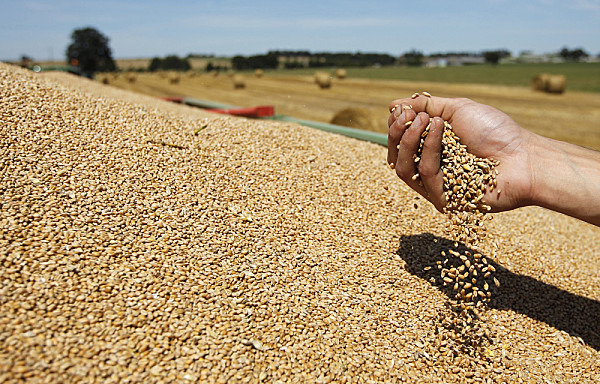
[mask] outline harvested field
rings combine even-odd
[[[488,225],[488,258],[501,285],[471,328],[457,328],[448,305],[453,293],[437,280],[440,251],[451,245],[444,231],[446,218],[402,183],[388,167],[383,147],[287,123],[251,120],[211,114],[64,74],[38,75],[0,63],[0,153],[0,382],[158,382],[316,382],[364,383],[377,382],[532,382],[536,383],[599,382],[600,373],[600,228],[539,208],[531,207],[496,215]],[[141,74],[135,84],[144,84]]]
[[[428,91],[436,96],[455,97],[468,97],[476,101],[491,105],[507,113],[525,128],[549,137],[600,150],[600,93],[568,91],[560,95],[537,92],[529,87],[500,86],[496,85],[454,84],[431,82],[416,82],[347,78],[342,80],[334,78],[330,89],[319,89],[312,75],[302,76],[281,76],[267,71],[261,79],[248,76],[245,90],[233,90],[230,81],[224,76],[214,77],[206,74],[190,79],[184,79],[175,87],[154,74],[140,74],[136,83],[131,84],[122,78],[110,83],[117,87],[154,96],[184,96],[226,103],[245,107],[268,104],[275,106],[276,113],[317,121],[330,122],[338,112],[348,108],[368,109],[375,115],[379,114],[381,123],[375,131],[387,133],[388,103],[395,99],[408,96],[417,91]]]

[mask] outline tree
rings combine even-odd
[[[175,55],[169,55],[164,58],[160,58],[156,57],[152,59],[148,69],[152,72],[159,70],[165,70],[186,71],[190,70],[191,66],[187,58],[180,58]]]
[[[566,47],[563,47],[559,53],[562,58],[568,61],[578,61],[585,57],[589,56],[587,52],[580,48],[572,50],[570,50]]]
[[[90,27],[74,30],[71,35],[72,43],[68,46],[66,54],[68,63],[79,68],[82,73],[88,77],[92,77],[95,72],[100,71],[114,71],[116,68],[109,45],[109,39],[97,30]]]
[[[510,52],[507,50],[496,50],[492,51],[485,51],[484,54],[485,61],[488,63],[494,64],[495,65],[499,63],[500,59],[510,56]]]
[[[167,70],[186,71],[191,69],[191,66],[188,60],[184,58],[180,58],[175,55],[169,55],[164,58],[162,62],[163,69]]]
[[[258,69],[274,69],[278,67],[278,55],[274,52],[270,52],[265,55],[255,55],[247,57],[239,55],[234,56],[231,61],[233,69],[237,70]]]
[[[162,69],[162,61],[160,58],[156,57],[152,59],[148,69],[152,72]]]
[[[413,50],[407,52],[400,58],[400,62],[409,66],[421,66],[423,63],[423,58],[424,56],[422,52],[413,49]]]
[[[33,60],[30,56],[24,55],[21,56],[20,65],[25,68],[31,67],[30,66],[33,61]]]

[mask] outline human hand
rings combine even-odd
[[[414,98],[397,99],[391,102],[390,107],[388,146],[388,163],[394,164],[397,175],[412,188],[431,202],[441,212],[446,204],[443,192],[443,175],[441,171],[441,146],[445,120],[452,126],[453,130],[470,153],[483,158],[491,158],[499,161],[497,181],[497,188],[492,191],[487,190],[482,201],[491,207],[492,212],[504,211],[530,204],[533,183],[530,159],[528,148],[536,136],[520,126],[506,114],[492,107],[464,98],[446,98],[420,95]],[[433,118],[429,132],[424,141],[420,162],[415,165],[414,156],[418,151],[421,135],[431,118]],[[420,179],[412,179],[416,173],[420,174]],[[405,126],[408,121],[412,121],[411,125]]]

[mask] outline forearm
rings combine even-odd
[[[531,148],[530,153],[532,173],[531,204],[541,206],[579,219],[600,226],[600,152],[595,151],[567,143],[538,136]]]

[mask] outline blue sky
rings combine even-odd
[[[114,58],[145,58],[173,54],[184,56],[191,52],[231,56],[237,54],[248,55],[265,53],[270,50],[299,50],[341,52],[377,52],[399,55],[414,48],[425,53],[455,51],[478,51],[503,48],[517,54],[525,49],[539,53],[554,52],[565,46],[572,48],[581,47],[594,56],[600,53],[600,0],[464,0],[362,1],[348,0],[294,1],[274,0],[156,1],[126,0],[81,1],[67,0],[39,1],[2,1],[0,17],[0,60],[15,60],[25,54],[37,60],[63,60],[72,30],[90,25],[108,37]]]

